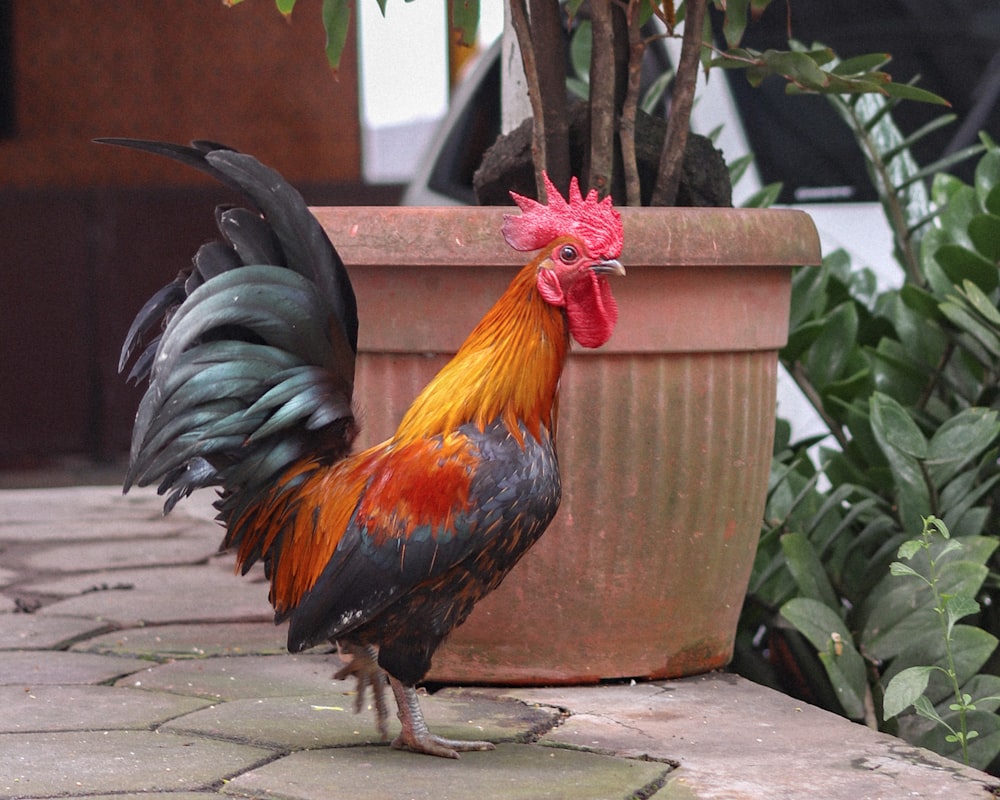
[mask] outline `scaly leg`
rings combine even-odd
[[[462,741],[445,739],[431,734],[426,726],[415,688],[404,684],[390,675],[389,682],[396,700],[402,731],[392,743],[393,748],[449,758],[459,758],[458,751],[479,751],[496,749],[492,743],[485,741]]]
[[[360,713],[364,706],[364,699],[367,687],[371,689],[374,703],[377,729],[383,741],[389,738],[387,722],[388,718],[388,708],[385,697],[386,673],[377,665],[377,650],[373,645],[361,646],[345,643],[337,643],[341,652],[352,657],[350,661],[333,675],[334,679],[344,679],[350,676],[355,677],[357,682],[355,706],[355,713]]]

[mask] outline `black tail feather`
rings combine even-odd
[[[281,176],[252,157],[204,139],[187,146],[130,139],[100,139],[104,142],[162,155],[206,172],[250,200],[255,210],[236,207],[218,208],[215,218],[223,240],[201,246],[189,269],[154,295],[140,311],[125,337],[119,365],[121,372],[159,323],[164,328],[136,359],[129,377],[150,382],[135,419],[130,466],[124,487],[160,482],[166,511],[199,487],[222,486],[221,517],[251,506],[259,494],[268,490],[280,473],[299,460],[333,461],[347,454],[356,431],[351,406],[358,323],[354,292],[342,261],[300,195]]]

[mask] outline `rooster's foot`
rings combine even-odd
[[[459,752],[494,750],[495,744],[485,741],[470,741],[452,740],[432,735],[426,726],[415,688],[404,684],[390,676],[389,680],[398,706],[398,715],[402,725],[402,731],[392,742],[393,748],[442,757],[451,758],[459,758]]]
[[[377,649],[373,645],[362,646],[345,643],[337,643],[340,652],[351,657],[349,662],[334,674],[334,678],[340,680],[353,676],[357,682],[354,713],[360,713],[364,707],[366,691],[370,689],[372,694],[376,720],[376,726],[382,740],[386,741],[389,737],[388,726],[388,708],[385,696],[385,688],[387,681],[386,673],[377,664]]]

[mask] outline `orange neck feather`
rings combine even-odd
[[[537,259],[521,270],[501,297],[475,328],[454,357],[421,392],[404,417],[394,437],[396,444],[456,430],[460,425],[472,422],[482,429],[501,416],[515,437],[520,438],[517,422],[522,422],[531,434],[537,437],[542,424],[554,435],[555,421],[554,407],[560,376],[569,347],[569,336],[564,311],[544,301],[536,289]]]

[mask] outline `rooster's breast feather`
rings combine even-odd
[[[553,442],[544,428],[538,440],[522,429],[523,445],[499,421],[482,431],[475,425],[464,425],[455,433],[411,442],[397,449],[386,448],[373,458],[369,452],[356,457],[371,471],[348,524],[314,583],[290,612],[289,649],[297,651],[368,625],[378,627],[398,613],[406,614],[408,625],[433,627],[441,637],[462,620],[474,602],[494,588],[544,530],[556,512],[560,498],[560,484]],[[301,531],[299,547],[314,546],[318,532]],[[420,595],[433,585],[436,597],[430,602]],[[435,616],[434,620],[411,620],[414,612]],[[302,510],[299,518],[309,525],[310,515]]]

